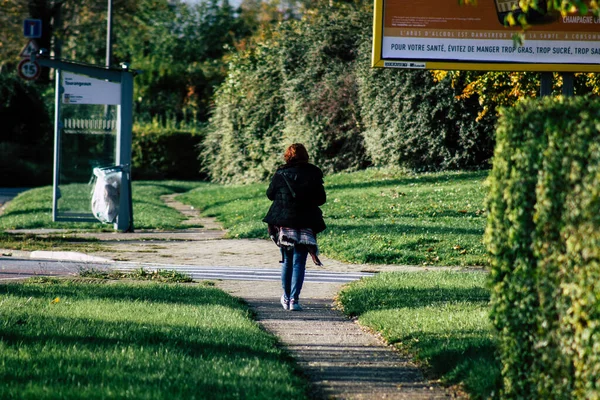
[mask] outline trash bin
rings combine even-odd
[[[110,166],[112,167],[94,168],[93,171],[95,181],[92,193],[92,198],[91,202],[92,212],[95,218],[104,223],[115,223],[119,213],[121,186],[124,170],[124,166]]]

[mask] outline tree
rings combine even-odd
[[[22,21],[28,17],[42,20],[42,37],[35,40],[39,48],[44,48],[50,50],[51,54],[59,58],[63,57],[83,62],[104,64],[106,49],[106,22],[107,2],[98,0],[91,2],[84,2],[73,0],[2,0],[2,6],[3,12],[0,16],[0,37],[7,46],[0,46],[0,66],[10,71],[18,63],[20,50],[27,42],[22,36]],[[135,25],[134,12],[141,0],[113,0],[114,16],[117,35],[125,32]],[[49,83],[49,71],[45,67],[38,83]]]

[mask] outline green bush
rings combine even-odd
[[[361,32],[369,29],[365,15],[350,7],[341,5],[307,14],[301,21],[287,20],[271,31],[264,32],[255,42],[231,57],[228,77],[215,95],[215,107],[205,142],[204,163],[212,180],[223,183],[236,182],[254,182],[266,179],[282,161],[282,155],[286,146],[294,142],[306,143],[312,161],[328,172],[359,168],[367,164],[362,144],[361,127],[353,67],[357,44]]]
[[[466,98],[460,97],[466,84],[464,74],[454,81],[449,75],[439,81],[435,80],[431,71],[388,69],[370,69],[371,43],[366,41],[361,48],[361,54],[358,70],[361,113],[364,125],[364,140],[367,153],[374,164],[378,166],[401,166],[416,170],[434,170],[488,168],[493,149],[493,131],[496,120],[495,113],[488,113],[479,121],[478,115],[482,109],[477,94]]]
[[[499,124],[493,170],[489,179],[490,189],[487,200],[488,218],[485,241],[491,256],[492,306],[492,320],[500,334],[500,348],[503,365],[503,398],[600,399],[600,238],[600,103],[593,97],[572,99],[548,99],[523,102],[503,112]]]
[[[43,100],[43,93],[44,87],[31,83],[26,82],[14,75],[8,74],[0,74],[0,174],[2,178],[1,187],[17,187],[46,185],[52,183],[53,155],[53,129],[51,121]]]
[[[203,137],[202,129],[193,126],[179,125],[173,123],[161,124],[155,121],[151,123],[134,125],[133,130],[132,157],[132,177],[136,180],[157,180],[161,179],[182,180],[201,180],[207,177],[201,170],[201,163],[199,159]]]
[[[375,70],[370,67],[372,10],[358,3],[336,3],[333,7],[325,3],[302,16],[302,21],[289,20],[256,38],[254,43],[237,52],[231,59],[228,78],[216,93],[214,113],[209,125],[204,163],[212,180],[223,183],[232,182],[241,183],[266,179],[281,160],[281,155],[286,145],[296,142],[306,143],[312,160],[327,173],[360,169],[370,165],[411,168],[417,170],[434,170],[468,168],[487,168],[493,149],[493,130],[496,118],[492,111],[477,119],[482,109],[477,95],[462,96],[463,89],[468,85],[466,76],[449,77],[437,82],[430,71]]]
[[[281,66],[286,111],[284,135],[286,143],[301,142],[305,143],[312,153],[314,162],[327,172],[358,169],[369,165],[363,144],[361,111],[358,99],[358,86],[355,71],[359,45],[372,22],[370,14],[351,6],[339,4],[333,11],[329,8],[319,10],[306,16],[302,21],[285,25],[280,28],[282,53]]]
[[[285,111],[281,91],[281,75],[278,68],[278,49],[276,45],[277,35],[264,42],[232,56],[227,79],[219,88],[215,96],[215,109],[207,130],[202,157],[203,165],[211,180],[222,183],[241,182],[252,182],[264,180],[271,174],[277,164],[282,162],[283,147],[282,134]]]

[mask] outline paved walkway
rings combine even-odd
[[[376,337],[362,329],[334,307],[333,300],[343,283],[319,283],[307,281],[301,297],[304,312],[285,311],[279,304],[280,284],[277,280],[220,280],[216,284],[224,290],[245,300],[256,314],[259,323],[267,330],[278,336],[282,344],[292,354],[313,384],[312,399],[441,399],[460,397],[457,393],[426,380],[415,365]],[[202,224],[205,228],[195,228],[182,232],[91,233],[74,234],[74,236],[93,236],[110,250],[94,253],[89,260],[88,255],[45,252],[26,253],[1,250],[0,262],[3,258],[33,257],[47,273],[51,270],[51,261],[44,262],[44,257],[51,259],[71,257],[71,262],[58,262],[64,273],[73,273],[73,269],[107,259],[106,268],[117,267],[124,262],[152,266],[185,265],[238,267],[258,271],[272,269],[279,258],[279,251],[271,242],[264,240],[223,240],[224,232],[214,220],[199,217],[196,211],[175,201],[167,196],[165,202],[188,216],[190,225]],[[423,270],[423,267],[346,264],[323,257],[325,267],[319,270],[344,273],[371,272],[398,270]],[[38,230],[32,233],[44,235],[54,231]],[[316,269],[310,264],[308,273]]]
[[[281,291],[279,283],[266,283],[222,281],[217,286],[234,295],[244,299],[256,313],[259,323],[266,329],[276,335],[296,360],[313,384],[314,390],[312,398],[319,399],[446,399],[459,397],[456,393],[426,380],[419,369],[409,360],[349,319],[334,307],[333,299],[342,284],[314,283],[305,285],[302,294],[301,303],[304,309],[301,313],[283,310],[278,301]]]

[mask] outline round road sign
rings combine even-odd
[[[21,78],[28,80],[34,80],[39,77],[41,72],[41,68],[39,64],[35,61],[31,61],[27,59],[23,59],[18,65],[18,73]]]

